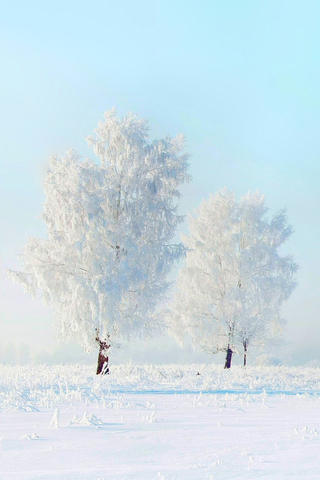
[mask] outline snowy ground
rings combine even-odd
[[[272,367],[246,368],[235,367],[230,371],[224,371],[221,367],[204,365],[172,366],[113,366],[111,375],[97,380],[92,374],[94,368],[75,365],[50,367],[0,367],[0,480],[62,479],[69,480],[151,480],[254,479],[320,479],[320,369]]]

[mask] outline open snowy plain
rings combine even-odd
[[[69,366],[0,366],[0,480],[137,480],[268,479],[320,479],[320,395],[320,368],[256,367],[234,367],[228,372],[219,366],[191,365],[136,366],[128,365],[111,366],[111,375],[96,379],[93,367],[77,365]]]

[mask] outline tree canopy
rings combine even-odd
[[[188,179],[188,154],[182,153],[185,141],[181,135],[175,138],[168,137],[150,142],[147,122],[131,114],[119,119],[113,110],[107,112],[95,131],[87,140],[96,157],[93,161],[72,150],[63,155],[51,158],[45,181],[45,200],[42,217],[47,229],[47,239],[29,238],[21,253],[24,268],[19,272],[9,272],[12,278],[24,286],[27,292],[33,295],[40,289],[43,303],[53,306],[61,337],[67,340],[73,338],[90,350],[96,342],[96,335],[114,343],[115,339],[142,336],[161,328],[161,322],[157,313],[157,306],[165,297],[169,285],[167,275],[182,253],[182,245],[172,243],[177,225],[183,220],[177,213],[177,200],[180,196],[179,186]]]
[[[292,233],[292,229],[287,223],[285,211],[281,211],[269,220],[264,196],[257,193],[248,193],[237,202],[234,193],[224,189],[202,202],[195,214],[190,216],[190,235],[183,235],[183,242],[186,249],[186,261],[178,276],[176,293],[171,314],[171,333],[182,343],[185,332],[190,335],[195,347],[209,352],[227,351],[227,364],[231,362],[232,354],[240,344],[246,351],[253,342],[261,343],[279,334],[283,322],[280,311],[283,301],[289,297],[295,286],[294,276],[297,266],[290,255],[280,255],[279,249]]]

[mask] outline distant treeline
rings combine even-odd
[[[45,351],[35,352],[30,345],[23,343],[15,346],[12,342],[5,344],[0,344],[0,363],[3,364],[15,365],[40,364],[46,364],[50,365],[57,364],[74,363],[91,364],[93,361],[91,355],[85,355],[80,348],[78,350],[76,347],[70,348],[70,346],[64,345],[55,349],[53,352]]]

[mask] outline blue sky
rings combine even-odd
[[[0,196],[0,210],[2,233],[0,238],[1,280],[0,302],[4,305],[0,318],[3,339],[9,341],[12,333],[18,342],[35,343],[33,332],[48,346],[55,346],[51,313],[36,301],[28,299],[18,288],[4,281],[3,267],[17,266],[15,255],[25,243],[26,235],[44,235],[41,221],[37,220],[43,199],[42,183],[49,157],[73,147],[89,155],[83,136],[91,133],[103,112],[115,106],[121,115],[130,110],[150,121],[152,137],[185,133],[192,160],[193,183],[183,189],[184,195],[180,211],[184,214],[217,189],[226,186],[240,195],[258,189],[265,194],[271,214],[285,205],[295,232],[284,251],[294,254],[301,268],[298,276],[299,286],[283,310],[288,322],[286,337],[288,357],[294,364],[320,357],[320,300],[319,259],[320,231],[319,220],[320,80],[319,39],[320,3],[316,1],[154,1],[114,2],[14,2],[3,5],[0,22]]]

